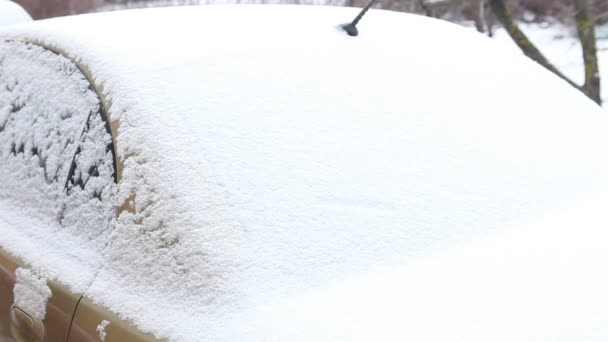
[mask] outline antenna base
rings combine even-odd
[[[350,36],[358,36],[358,30],[355,25],[351,24],[353,23],[347,23],[349,24],[344,24],[339,26]]]

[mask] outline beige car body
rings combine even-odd
[[[98,323],[104,320],[110,322],[105,329],[106,336],[104,341],[158,341],[155,337],[141,332],[132,325],[122,320],[116,315],[91,301],[82,295],[71,293],[65,286],[50,280],[48,284],[53,294],[47,304],[47,314],[43,321],[39,321],[13,305],[13,287],[15,283],[15,269],[20,266],[24,266],[23,262],[0,248],[0,310],[0,337],[2,341],[34,342],[43,341],[99,341]]]

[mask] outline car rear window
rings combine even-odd
[[[115,172],[112,139],[99,99],[85,76],[73,62],[55,53],[38,46],[23,42],[9,41],[0,43],[0,178],[3,184],[0,188],[0,200],[46,222],[57,223],[75,234],[96,241],[108,227],[113,215],[112,197],[115,190]]]

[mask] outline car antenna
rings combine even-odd
[[[349,23],[341,25],[341,28],[350,36],[358,36],[358,30],[356,26],[365,14],[371,7],[376,1],[377,0],[369,0],[369,1],[366,5],[361,11],[354,19],[351,23]]]

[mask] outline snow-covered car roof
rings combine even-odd
[[[386,340],[442,341],[449,340],[577,340],[583,335],[593,342],[608,335],[608,277],[603,271],[608,255],[605,207],[608,182],[608,125],[603,111],[570,86],[531,61],[477,33],[449,23],[413,15],[371,10],[359,25],[360,36],[349,37],[337,27],[355,17],[357,9],[301,6],[203,6],[128,11],[59,18],[0,30],[0,38],[32,41],[72,58],[90,76],[105,105],[111,123],[119,167],[116,222],[101,253],[103,266],[90,272],[66,269],[87,286],[74,288],[156,336],[180,341],[257,340]],[[52,235],[38,245],[30,240],[4,242],[9,250],[47,249]],[[81,258],[96,248],[50,251],[54,260]],[[33,256],[26,261],[40,268],[55,267]]]
[[[21,6],[14,2],[10,0],[0,0],[0,26],[18,24],[27,22],[32,21],[31,17]]]

